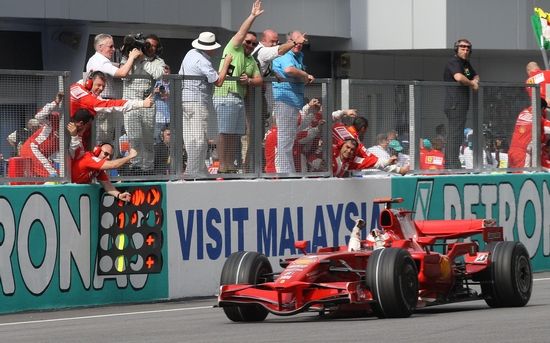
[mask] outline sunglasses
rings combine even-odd
[[[107,158],[111,156],[111,153],[104,150],[102,150],[102,153],[106,156],[104,157],[108,157]]]
[[[471,49],[471,45],[458,45],[459,48]]]
[[[258,44],[258,42],[254,42],[250,40],[245,40],[244,42],[248,45],[250,45],[254,47],[256,47]]]

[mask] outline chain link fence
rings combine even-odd
[[[418,81],[341,80],[336,95],[334,79],[319,79],[304,87],[305,107],[291,106],[283,98],[293,95],[273,92],[281,84],[292,80],[265,79],[262,87],[248,87],[240,94],[219,91],[199,77],[170,74],[158,81],[136,76],[117,81],[125,99],[142,100],[152,95],[155,104],[150,108],[135,109],[122,113],[107,113],[93,121],[93,143],[110,142],[115,148],[114,158],[125,156],[132,147],[138,151],[138,156],[131,163],[109,173],[113,181],[152,180],[187,180],[229,178],[327,177],[332,175],[332,129],[335,104],[340,104],[343,109],[357,109],[360,116],[367,117],[369,126],[362,143],[374,154],[384,151],[382,158],[395,155],[397,165],[418,174],[541,170],[540,121],[534,120],[523,126],[515,125],[528,114],[538,119],[541,114],[538,86],[506,83],[482,83],[477,93],[453,83]],[[68,94],[69,72],[48,72],[0,70],[0,133],[3,138],[0,142],[0,183],[20,184],[70,181],[70,166],[67,153],[68,137],[64,128],[68,121],[68,97],[60,98],[59,94]],[[518,136],[527,142],[523,150],[519,149],[519,163],[508,155],[511,146],[517,145]],[[344,117],[341,122],[351,126],[353,118]],[[533,87],[532,97],[527,96],[526,87]],[[226,81],[238,82],[238,78],[230,78]]]
[[[70,182],[70,163],[64,148],[66,139],[63,129],[68,120],[68,98],[63,96],[68,93],[69,72],[24,71],[0,70],[0,137],[0,182],[8,182],[12,184],[29,184],[49,182]]]

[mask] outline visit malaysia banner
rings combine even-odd
[[[357,178],[341,179],[254,180],[207,182],[187,182],[167,185],[167,211],[170,284],[170,298],[214,295],[218,290],[221,271],[226,258],[233,252],[245,250],[259,252],[268,256],[275,270],[279,270],[279,258],[302,254],[293,247],[296,240],[310,240],[310,251],[316,251],[318,247],[343,245],[347,243],[356,218],[364,218],[369,228],[377,226],[378,215],[383,205],[373,204],[373,199],[390,196],[390,178],[385,176],[380,178],[368,179]]]

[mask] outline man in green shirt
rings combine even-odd
[[[252,7],[251,14],[246,18],[237,32],[224,48],[222,61],[220,63],[220,71],[223,66],[225,56],[232,55],[232,61],[228,72],[228,76],[238,77],[238,80],[226,80],[223,85],[215,90],[213,100],[217,115],[219,138],[217,147],[220,163],[219,173],[228,173],[236,172],[235,160],[240,147],[239,143],[240,137],[246,133],[245,114],[245,104],[244,99],[248,86],[260,86],[264,83],[255,60],[251,55],[254,49],[258,44],[256,34],[249,31],[256,17],[260,16],[264,11],[261,7],[261,1],[256,0]]]

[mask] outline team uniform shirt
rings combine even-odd
[[[20,153],[20,157],[27,157],[31,159],[31,172],[33,176],[46,177],[53,175],[57,175],[57,171],[48,158],[59,150],[59,133],[58,135],[60,117],[59,112],[53,110],[58,109],[58,105],[53,101],[42,108],[34,117],[39,121],[41,126],[23,143]]]
[[[94,179],[101,181],[108,181],[109,179],[105,171],[100,169],[107,160],[106,159],[102,159],[94,155],[90,152],[86,152],[82,143],[82,138],[78,136],[73,136],[70,143],[69,152],[71,159],[71,180],[73,183],[84,184],[92,183]]]
[[[333,143],[333,156],[338,147],[341,146],[346,139],[354,139],[358,142],[358,146],[356,150],[355,157],[349,166],[349,169],[357,170],[375,168],[381,167],[383,165],[375,155],[369,152],[365,146],[361,143],[358,136],[353,127],[347,127],[341,123],[337,123],[333,125],[332,133]],[[333,171],[334,169],[334,162],[333,164]]]
[[[109,99],[105,99],[97,96],[85,87],[82,80],[72,84],[70,88],[70,114],[72,118],[79,109],[86,109],[95,117],[97,113],[103,113],[124,112],[143,107],[143,100]],[[88,129],[82,133],[83,140],[87,143],[89,141],[90,133]]]
[[[105,84],[105,88],[102,93],[103,97],[108,98],[114,98],[118,97],[115,93],[113,77],[119,68],[112,63],[108,58],[97,52],[88,60],[86,67],[86,74],[95,71],[99,71],[103,72],[106,76]]]
[[[540,88],[540,97],[546,99],[546,87],[550,82],[550,71],[546,70],[543,71],[539,69],[530,72],[528,77],[526,81],[527,84],[538,84]],[[531,98],[533,89],[532,87],[526,87],[527,91],[530,98]]]
[[[532,108],[528,107],[521,112],[518,116],[512,137],[508,154],[508,166],[511,168],[521,168],[529,166],[530,162],[530,159],[528,159],[529,149],[532,139],[532,125],[533,117]],[[550,134],[550,121],[543,117],[541,117],[541,140],[542,142],[545,134]]]
[[[445,163],[444,154],[442,151],[434,149],[430,150],[424,148],[420,148],[420,169],[427,170],[437,170],[444,169]]]
[[[353,156],[348,159],[344,159],[340,156],[340,152],[343,145],[345,141],[342,141],[337,144],[333,145],[332,158],[332,168],[333,176],[338,177],[344,177],[349,170],[353,169],[352,166],[353,166],[355,157]]]
[[[267,131],[264,138],[264,150],[265,164],[264,171],[267,173],[276,173],[275,159],[277,148],[277,127],[274,126]]]

